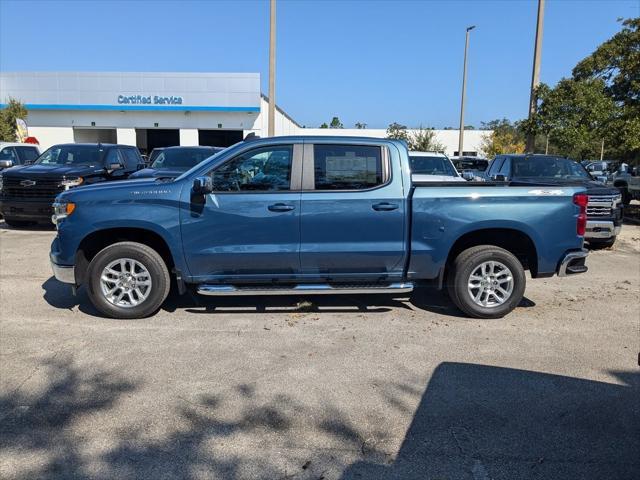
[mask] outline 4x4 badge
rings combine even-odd
[[[20,183],[21,186],[27,187],[32,186],[36,184],[36,182],[32,180],[28,180],[22,180]]]

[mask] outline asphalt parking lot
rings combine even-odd
[[[82,290],[77,297],[51,277],[47,252],[55,232],[48,230],[11,230],[0,221],[0,479],[62,478],[387,479],[518,479],[523,478],[640,479],[640,226],[626,225],[614,249],[591,252],[588,273],[574,278],[530,280],[523,304],[505,319],[485,321],[462,318],[441,293],[418,290],[411,298],[370,297],[218,299],[171,298],[156,316],[143,320],[127,321],[99,318]]]

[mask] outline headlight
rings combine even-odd
[[[82,184],[83,182],[83,178],[81,177],[77,177],[79,178],[71,179],[64,179],[61,183],[61,185],[65,187],[65,190],[68,190],[70,188],[78,186]]]
[[[62,221],[65,218],[73,213],[76,207],[75,203],[71,202],[54,202],[53,205],[54,214],[52,216],[52,222],[56,225]]]

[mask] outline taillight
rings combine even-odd
[[[577,235],[584,236],[586,231],[587,219],[586,209],[588,204],[588,195],[580,193],[581,194],[575,194],[573,198],[573,203],[580,208],[579,213],[577,219]]]

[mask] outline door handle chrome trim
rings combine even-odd
[[[291,211],[295,209],[295,206],[282,203],[275,203],[277,204],[269,205],[267,209],[273,212],[284,212]]]
[[[392,204],[387,202],[381,202],[383,203],[373,204],[372,208],[377,211],[390,211],[398,209],[400,207],[396,204]]]

